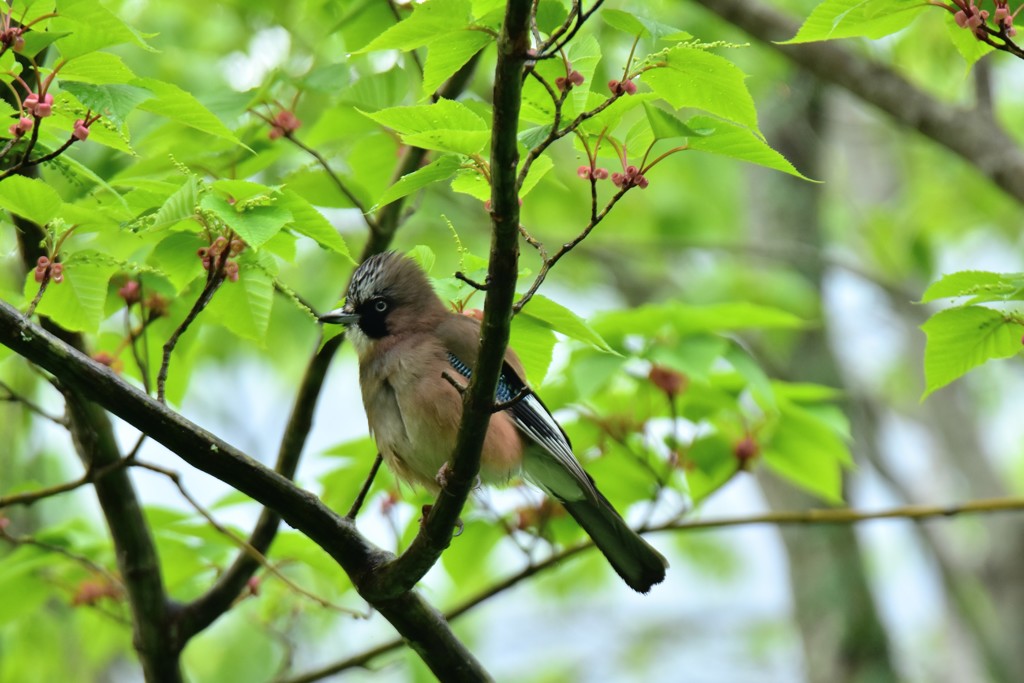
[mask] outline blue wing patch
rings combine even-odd
[[[574,475],[576,479],[589,489],[593,487],[592,481],[575,458],[568,438],[560,426],[536,394],[527,389],[526,394],[506,411],[522,433],[552,456]],[[525,383],[509,365],[505,362],[496,391],[496,401],[502,403],[510,401],[526,387]],[[468,381],[472,375],[472,369],[454,354],[449,351],[447,355],[452,368]]]

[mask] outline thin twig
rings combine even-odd
[[[374,218],[370,215],[369,210],[356,196],[333,170],[326,159],[316,150],[310,147],[295,137],[293,132],[288,131],[284,133],[284,137],[292,143],[314,158],[327,173],[329,177],[342,194],[360,211],[371,230],[375,230],[377,226]]]
[[[30,411],[50,421],[63,427],[67,428],[68,424],[65,418],[52,415],[47,412],[41,407],[16,392],[7,384],[0,380],[0,389],[6,392],[8,396],[0,397],[0,401],[16,402],[21,404]]]
[[[95,482],[112,471],[119,469],[129,464],[129,459],[122,459],[116,462],[93,471],[89,469],[78,479],[42,489],[24,492],[0,498],[0,510],[16,505],[22,505],[27,506],[44,499],[65,493]]]
[[[168,478],[175,486],[191,507],[207,521],[217,532],[222,534],[251,556],[269,572],[279,579],[294,592],[307,598],[323,607],[361,618],[366,616],[355,610],[335,604],[299,586],[286,576],[264,555],[251,545],[248,541],[224,526],[190,494],[183,484],[179,473],[151,463],[135,460],[133,464],[138,467],[158,473]]]
[[[171,355],[181,336],[189,327],[200,313],[210,302],[214,294],[225,280],[221,267],[217,267],[217,271],[207,282],[199,297],[181,324],[177,327],[163,347],[163,353],[161,365],[157,379],[157,388],[158,400],[162,403],[166,403],[165,391]],[[225,248],[224,255],[229,254]],[[211,269],[215,267],[211,263]]]
[[[601,212],[592,216],[591,220],[581,233],[572,240],[564,245],[549,259],[545,260],[536,278],[527,291],[513,306],[513,312],[518,314],[534,295],[544,281],[551,268],[563,257],[589,236],[593,229],[606,217],[609,212],[631,187],[625,186],[614,194]]]
[[[454,275],[455,278],[464,282],[474,288],[481,291],[485,291],[488,287],[488,283],[480,283],[470,278],[460,271],[457,271]]]
[[[92,572],[101,575],[108,581],[124,590],[124,584],[120,577],[113,572],[88,557],[77,554],[63,547],[36,539],[30,536],[13,536],[7,532],[4,526],[0,525],[0,539],[5,541],[15,546],[27,545],[36,547],[46,551],[58,554],[86,568]]]
[[[349,519],[354,519],[362,507],[376,477],[382,462],[382,455],[377,453],[369,473],[346,516]]]

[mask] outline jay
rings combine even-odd
[[[478,354],[480,327],[478,320],[451,311],[434,292],[425,274],[416,262],[393,251],[367,258],[354,272],[343,307],[320,316],[322,323],[344,324],[358,355],[361,391],[369,426],[384,461],[399,479],[438,492],[438,476],[454,450],[462,412],[462,396],[443,374],[469,378]],[[567,436],[538,397],[526,386],[522,365],[513,350],[507,350],[496,398],[501,403],[520,396],[505,410],[492,414],[481,455],[480,474],[482,481],[500,483],[521,475],[560,502],[593,540],[615,570],[631,588],[643,594],[666,577],[667,560],[626,524],[575,458]]]

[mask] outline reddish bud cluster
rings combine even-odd
[[[996,0],[996,6],[993,19],[1000,30],[1004,30],[1007,37],[1012,37],[1016,34],[1016,30],[1013,24],[1016,12],[1011,12],[1008,5],[1008,0]]]
[[[272,141],[278,139],[297,130],[302,124],[294,113],[288,110],[282,110],[275,115],[272,121],[272,127],[268,134],[269,137]]]
[[[756,441],[748,434],[734,446],[734,455],[739,464],[739,468],[744,471],[749,471],[751,466],[751,461],[759,454],[760,448]]]
[[[40,118],[49,117],[52,113],[53,98],[52,94],[47,93],[41,96],[36,93],[31,93],[25,97],[23,104],[23,109],[28,113]]]
[[[627,80],[621,81],[613,79],[608,82],[608,86],[613,95],[634,95],[637,91],[637,85],[631,80]]]
[[[146,297],[145,305],[151,317],[163,317],[167,315],[169,307],[169,303],[167,299],[158,293],[153,293]]]
[[[573,87],[582,85],[585,81],[584,76],[579,72],[575,70],[572,70],[567,77],[558,77],[555,82],[556,86],[560,91],[564,91]]]
[[[52,280],[55,284],[59,284],[64,281],[63,270],[63,264],[51,262],[47,256],[40,256],[37,261],[34,273],[34,278],[37,283],[42,283],[47,279]]]
[[[218,236],[209,247],[203,247],[197,250],[197,256],[202,260],[203,268],[208,271],[217,264],[221,256],[227,250],[229,258],[224,264],[224,275],[233,282],[237,282],[239,278],[239,267],[236,261],[230,260],[230,256],[235,257],[243,251],[246,245],[243,240],[236,238],[229,241],[223,236]]]
[[[688,379],[686,375],[680,372],[668,367],[657,365],[653,365],[649,372],[648,379],[659,389],[672,398],[676,397],[685,390],[688,384]]]
[[[586,165],[582,165],[577,170],[577,175],[583,179],[588,179],[603,180],[608,178],[609,176],[607,169],[601,168],[595,168]]]
[[[636,166],[630,165],[625,168],[624,173],[613,173],[611,177],[614,184],[618,187],[625,189],[635,186],[645,190],[648,186],[649,182]]]
[[[74,138],[80,141],[85,141],[88,137],[90,133],[89,127],[86,121],[82,119],[77,119],[74,124],[72,135]]]
[[[134,280],[128,280],[118,291],[118,295],[124,300],[129,307],[137,303],[141,300],[141,289],[138,281]]]
[[[103,598],[118,601],[122,599],[122,592],[119,586],[106,580],[97,578],[93,579],[85,579],[80,583],[71,599],[71,606],[94,606]]]
[[[23,35],[24,27],[17,26],[13,26],[1,31],[0,32],[0,44],[7,48],[11,48],[16,52],[20,52],[26,44]]]
[[[32,129],[34,125],[34,121],[31,117],[20,117],[19,121],[13,124],[9,128],[9,134],[13,137],[21,137]]]

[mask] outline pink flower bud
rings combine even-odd
[[[608,83],[609,90],[614,94],[621,94],[622,92],[621,84],[618,80],[612,79]]]
[[[591,167],[584,165],[580,165],[577,170],[577,175],[582,179],[591,179],[592,175]]]
[[[627,80],[622,83],[621,87],[624,92],[629,95],[634,95],[637,91],[637,85],[631,80]]]
[[[611,179],[613,183],[616,187],[622,187],[625,178],[622,173],[615,172],[611,174]]]
[[[625,177],[628,179],[634,179],[639,173],[639,169],[633,165],[628,165],[625,170]]]
[[[559,91],[564,91],[566,88],[566,78],[562,77],[558,77],[555,81],[555,84]]]
[[[639,175],[635,180],[636,185],[641,189],[645,189],[648,187],[649,183],[644,175]]]
[[[23,108],[31,113],[39,103],[38,93],[32,92],[27,95],[23,101]]]
[[[583,84],[585,80],[584,76],[579,72],[574,70],[569,74],[568,80],[574,85],[578,86]]]
[[[273,125],[282,130],[282,132],[292,132],[298,129],[302,124],[293,112],[286,110],[281,110],[274,118]]]
[[[604,168],[596,168],[593,172],[593,177],[599,180],[603,180],[609,178],[609,172]]]
[[[10,134],[15,137],[20,137],[32,129],[34,125],[34,119],[27,117],[21,117],[17,123],[10,125],[9,130]]]
[[[83,119],[77,119],[74,124],[72,135],[74,138],[80,141],[85,141],[88,137],[90,133],[90,130]]]
[[[37,265],[41,267],[45,267],[49,265],[50,261],[48,257],[44,255],[45,256],[40,256],[37,260]]]

